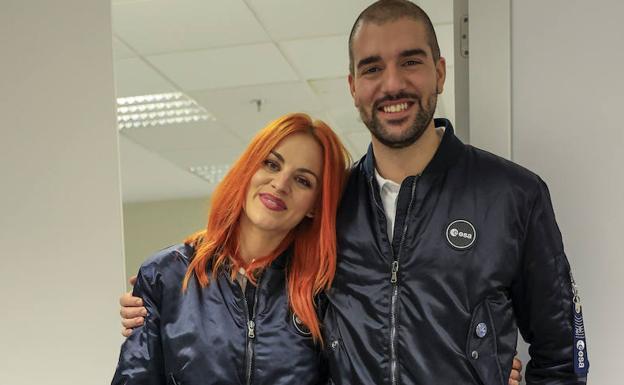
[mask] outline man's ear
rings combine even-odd
[[[355,107],[358,107],[355,96],[355,91],[354,76],[351,74],[348,75],[348,80],[349,90],[353,99]]]
[[[444,85],[446,78],[446,62],[444,57],[440,57],[435,67],[436,67],[436,90],[438,94],[442,93],[444,89]]]

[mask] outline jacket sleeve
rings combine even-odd
[[[540,178],[538,187],[526,227],[521,266],[516,282],[512,286],[511,292],[514,308],[521,334],[529,346],[530,361],[527,363],[525,376],[527,384],[558,384],[585,384],[588,365],[584,337],[584,330],[581,317],[580,325],[575,320],[575,309],[580,310],[580,305],[575,307],[575,295],[570,267],[564,251],[560,232],[556,223],[548,188]],[[583,342],[580,363],[577,349],[579,325],[582,329]]]
[[[166,381],[164,371],[163,353],[161,347],[160,316],[162,285],[159,275],[153,265],[143,265],[139,271],[132,295],[142,298],[147,311],[144,324],[134,329],[132,333],[122,345],[118,364],[111,385],[164,385]]]

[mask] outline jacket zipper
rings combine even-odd
[[[399,260],[407,230],[409,218],[414,197],[415,190],[418,179],[415,179],[412,184],[410,200],[404,222],[400,241],[396,256],[393,259],[391,270],[391,276],[390,281],[392,285],[391,310],[391,326],[390,339],[391,361],[390,367],[391,373],[391,381],[392,385],[397,385],[397,360],[398,362],[396,347],[396,309],[398,297],[398,282]]]
[[[406,217],[403,227],[397,255],[395,256],[392,244],[390,244],[390,249],[393,261],[392,260],[390,281],[392,285],[391,308],[390,352],[391,352],[390,370],[391,384],[396,385],[397,383],[397,359],[398,361],[396,350],[396,306],[398,298],[398,282],[399,258],[407,231],[407,225],[413,201],[416,185],[418,178],[412,183],[410,202],[409,201]],[[369,180],[374,201],[378,209],[382,211],[386,215],[384,210],[377,201],[374,191],[373,179],[372,176]]]
[[[573,303],[575,307],[575,311],[576,313],[580,313],[582,309],[581,301],[577,284],[576,283],[572,274],[572,272],[570,269],[570,278],[572,290],[573,298]]]
[[[243,291],[243,296],[247,326],[246,349],[246,385],[251,385],[251,378],[253,367],[254,351],[255,329],[255,312],[258,299],[258,294],[260,290],[260,284],[262,275],[259,275],[257,282],[257,287],[255,288],[253,306],[250,312],[247,299],[245,294]]]

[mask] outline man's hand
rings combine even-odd
[[[522,378],[521,372],[522,370],[522,362],[516,357],[514,357],[512,367],[512,371],[511,371],[508,383],[510,385],[519,385]]]
[[[144,322],[144,318],[147,314],[147,310],[143,305],[142,299],[138,297],[133,297],[131,292],[127,292],[121,296],[119,302],[121,306],[120,313],[122,320],[122,336],[127,337],[131,335],[133,329],[143,324]],[[130,285],[134,286],[136,282],[137,276],[132,276],[129,280]]]

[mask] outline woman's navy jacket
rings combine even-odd
[[[288,252],[282,255],[261,274],[257,288],[248,282],[245,294],[237,282],[231,280],[228,273],[223,272],[205,288],[201,288],[196,279],[191,279],[186,292],[181,291],[183,279],[194,250],[189,245],[177,245],[161,251],[150,258],[141,266],[133,294],[143,299],[148,312],[144,325],[137,328],[122,346],[118,365],[112,381],[112,385],[166,385],[264,384],[269,385],[294,384],[313,385],[326,383],[326,374],[318,346],[314,344],[308,331],[290,311],[287,300],[285,265],[288,261]]]

